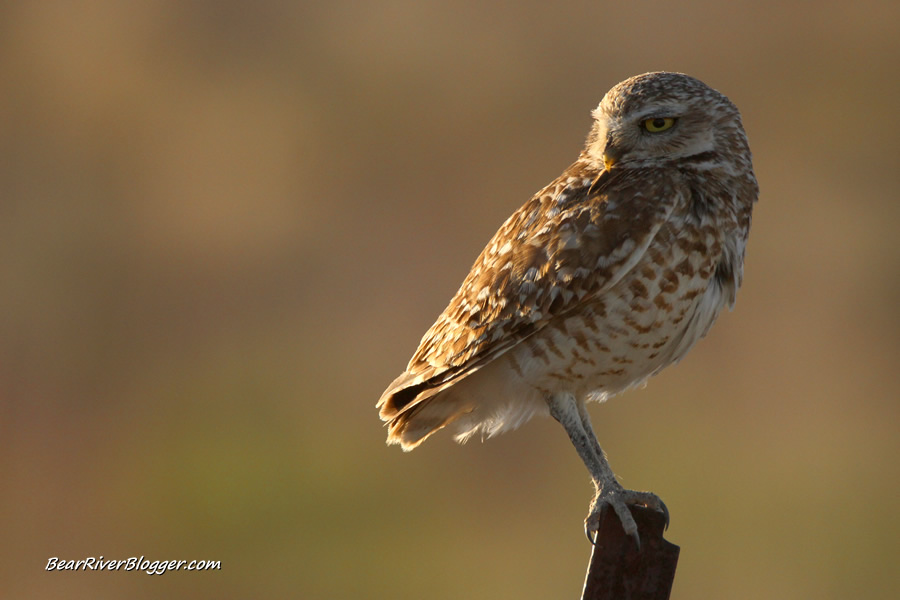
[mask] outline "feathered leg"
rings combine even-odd
[[[619,518],[626,534],[634,538],[639,547],[640,543],[637,526],[628,508],[629,505],[644,505],[664,513],[668,525],[668,512],[664,504],[655,494],[624,489],[618,482],[594,434],[585,405],[577,400],[571,395],[553,395],[547,399],[551,416],[564,427],[576,450],[590,473],[596,489],[596,493],[585,521],[585,532],[590,542],[595,543],[601,515],[610,506]]]

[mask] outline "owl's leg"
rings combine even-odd
[[[585,521],[585,532],[589,540],[594,544],[602,515],[610,506],[619,518],[626,534],[632,536],[639,548],[640,542],[636,523],[628,508],[629,505],[645,505],[664,513],[668,524],[668,512],[664,504],[655,494],[624,489],[618,482],[594,434],[586,408],[571,395],[554,395],[547,399],[551,416],[564,427],[579,455],[589,471],[596,488],[596,493],[591,505],[589,514]]]
[[[585,402],[576,402],[576,407],[581,424],[588,436],[593,442],[596,453],[605,458],[605,454],[602,450],[597,439],[592,427],[592,424],[590,420],[590,416],[587,410]]]
[[[623,489],[613,474],[613,483],[620,487],[620,494],[625,498],[625,504],[640,504],[656,510],[664,514],[666,529],[669,523],[669,513],[667,508],[660,498],[652,493]],[[585,402],[576,402],[576,407],[584,429],[588,436],[592,440],[597,453],[608,467],[605,454],[601,448],[592,427],[589,414]],[[586,528],[595,532],[599,526],[600,517],[607,504],[603,502],[601,506],[596,512],[596,521],[591,527],[586,522]],[[594,500],[588,520],[595,514],[595,508],[602,493],[602,488],[598,486],[598,493]],[[631,533],[626,528],[626,533],[634,535],[639,548],[639,539],[635,533]],[[621,516],[617,509],[617,515]],[[629,511],[627,515],[631,516]]]

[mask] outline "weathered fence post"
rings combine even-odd
[[[633,539],[625,534],[618,518],[612,510],[606,511],[601,521],[596,544],[593,548],[581,600],[667,600],[670,595],[680,548],[664,539],[665,517],[657,511],[643,507],[632,506],[631,511],[638,526],[641,546],[639,550]]]

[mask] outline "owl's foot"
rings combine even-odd
[[[596,543],[602,516],[610,507],[614,510],[620,521],[626,534],[634,539],[638,548],[640,548],[640,540],[637,526],[628,506],[633,505],[642,505],[660,512],[664,514],[666,527],[668,527],[669,519],[668,509],[658,496],[650,492],[643,492],[624,489],[617,483],[613,485],[608,484],[600,488],[592,502],[589,514],[585,521],[585,532],[591,544]]]

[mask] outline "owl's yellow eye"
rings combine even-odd
[[[643,128],[650,133],[658,133],[669,129],[674,126],[676,119],[671,117],[659,117],[657,118],[647,119],[642,122]]]

